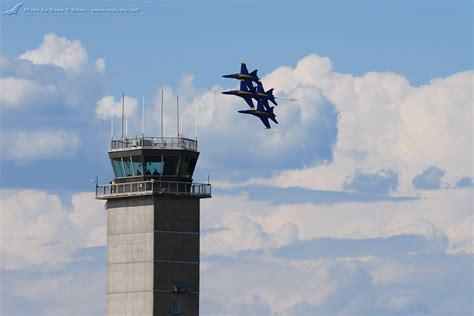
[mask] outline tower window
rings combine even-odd
[[[179,175],[181,176],[190,178],[192,176],[188,173],[188,169],[190,157],[188,156],[183,156],[181,160],[180,172]]]
[[[164,156],[163,159],[164,160],[163,175],[177,175],[179,166],[180,158],[179,156]]]
[[[139,156],[133,156],[132,159],[132,163],[134,174],[135,176],[139,176],[143,175],[143,170],[142,166],[141,157]]]
[[[131,160],[131,157],[123,157],[122,160],[123,160],[123,164],[125,173],[125,176],[130,177],[128,176],[133,176],[133,172]]]
[[[116,177],[123,177],[124,175],[123,167],[122,166],[122,162],[121,158],[114,158],[113,160],[112,158],[112,163],[114,171]]]
[[[187,172],[189,175],[189,177],[192,177],[196,164],[197,160],[196,158],[190,158],[190,162],[189,163]]]
[[[173,301],[172,304],[172,312],[173,314],[177,314],[181,313],[181,302],[177,301]]]
[[[160,155],[155,157],[146,157],[146,167],[145,174],[147,175],[151,175],[158,176],[162,175],[163,169],[162,159]]]

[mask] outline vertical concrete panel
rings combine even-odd
[[[109,264],[107,271],[108,275],[107,284],[107,289],[108,293],[134,292],[139,291],[153,291],[153,262],[146,262],[142,263],[138,262],[137,263]]]
[[[108,216],[107,227],[107,231],[108,235],[115,234],[121,234],[145,232],[152,232],[154,228],[153,226],[154,218],[154,209],[152,201],[150,198],[138,197],[126,199],[118,199],[107,203],[108,208],[107,212]],[[130,203],[134,199],[139,199],[140,203]]]
[[[155,291],[154,315],[171,315],[172,302],[179,302],[181,309],[180,315],[199,315],[199,245],[200,217],[199,199],[189,197],[169,196],[156,196],[155,201],[155,259],[154,282]],[[176,283],[185,283],[191,286],[191,293],[175,293],[174,288]],[[158,233],[163,231],[168,233]]]
[[[138,292],[136,293],[117,293],[108,295],[107,306],[107,314],[117,316],[134,316],[141,315],[139,316],[153,315],[153,292]]]
[[[154,220],[154,212],[153,201],[151,197],[133,197],[133,198],[109,200],[107,205],[107,303],[109,316],[142,315],[153,315],[153,310],[154,238],[153,226]]]
[[[108,236],[107,245],[107,259],[108,263],[117,263],[153,261],[154,257],[154,250],[153,252],[154,244],[154,235],[151,231],[147,233],[124,234],[110,235]]]

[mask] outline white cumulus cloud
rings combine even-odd
[[[60,130],[55,130],[51,131],[23,131],[12,133],[2,133],[1,148],[2,146],[2,153],[6,159],[21,163],[29,162],[34,160],[55,158],[70,157],[77,151],[80,143],[80,139],[78,134]]]
[[[29,60],[38,65],[49,64],[56,65],[68,71],[81,71],[88,61],[87,52],[80,41],[76,40],[70,40],[64,37],[60,37],[54,33],[49,33],[44,36],[43,41],[39,47],[25,52],[18,57]]]
[[[11,111],[25,108],[36,111],[45,109],[78,106],[90,107],[93,103],[91,99],[95,102],[100,94],[103,84],[103,77],[106,67],[106,62],[104,58],[98,58],[94,64],[89,62],[86,49],[79,40],[70,40],[52,33],[47,33],[39,47],[25,52],[14,58],[0,56],[0,105],[4,108]]]
[[[46,84],[32,80],[26,79],[20,79],[12,77],[6,77],[4,78],[0,78],[0,104],[2,104],[4,108],[13,107],[17,105],[24,104],[36,98],[43,98],[55,93],[56,91],[56,87],[50,84]]]
[[[80,249],[89,246],[105,245],[105,236],[97,233],[105,223],[104,202],[95,200],[94,193],[80,193],[72,196],[72,209],[63,206],[58,196],[39,190],[1,190],[0,195],[0,207],[1,211],[0,224],[2,231],[2,241],[0,249],[3,257],[2,268],[13,269],[23,268],[34,265],[52,265],[69,261],[71,255]]]
[[[456,175],[470,175],[472,163],[472,105],[473,73],[469,71],[457,73],[447,77],[435,79],[425,85],[414,87],[401,75],[388,72],[383,73],[371,72],[359,77],[332,71],[331,61],[326,57],[309,55],[298,62],[295,68],[280,67],[262,79],[264,84],[298,99],[302,97],[296,93],[302,87],[311,87],[318,90],[334,104],[338,114],[337,126],[338,130],[333,159],[325,163],[310,164],[305,167],[281,172],[270,180],[253,180],[262,183],[269,183],[280,186],[299,186],[327,190],[342,190],[347,178],[352,176],[357,172],[372,174],[383,170],[394,170],[399,173],[399,192],[409,192],[412,188],[411,179],[429,166],[436,166]],[[296,111],[295,106],[287,105],[292,111]]]
[[[122,113],[122,99],[117,100],[112,96],[106,96],[99,100],[96,105],[96,113],[98,117],[104,119],[112,117],[121,117]],[[129,117],[134,115],[136,111],[138,102],[137,99],[131,97],[125,96],[124,101],[124,114]]]

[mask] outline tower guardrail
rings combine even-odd
[[[127,138],[111,139],[110,151],[122,150],[129,149],[150,148],[155,149],[181,149],[193,151],[197,151],[198,147],[197,140],[190,139],[181,137],[133,137],[131,138]]]
[[[212,191],[211,184],[198,183],[171,181],[152,180],[121,183],[115,183],[100,185],[96,185],[96,199],[106,199],[142,195],[166,194],[196,196],[194,197],[205,198],[211,197]]]

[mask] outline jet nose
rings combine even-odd
[[[228,78],[232,78],[232,75],[224,75],[221,77]]]
[[[232,91],[224,91],[221,93],[227,95],[232,94]]]

